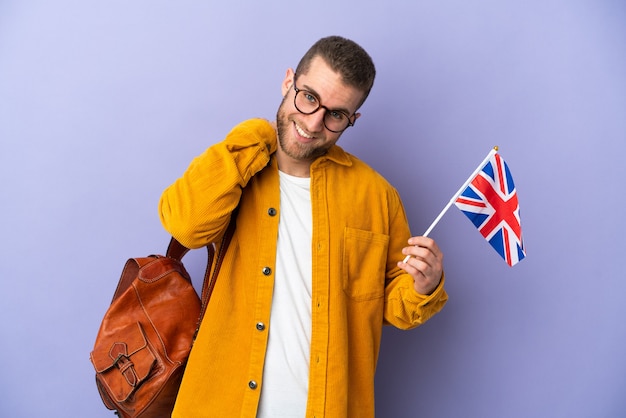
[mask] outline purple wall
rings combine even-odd
[[[393,2],[346,1],[300,5],[289,2],[112,1],[104,2],[3,0],[0,7],[0,227],[4,237],[0,253],[0,322],[2,370],[0,374],[0,417],[109,417],[96,391],[88,354],[126,258],[164,251],[168,237],[159,224],[156,207],[161,190],[183,172],[191,158],[222,137],[237,121],[256,116],[273,118],[280,99],[280,83],[288,66],[294,66],[305,49],[322,35],[339,34],[353,38],[367,48],[377,63],[379,77],[357,125],[345,134],[340,143],[384,174],[401,191],[415,234],[422,233],[492,146],[498,145],[514,175],[519,194],[528,258],[512,269],[503,262],[459,211],[452,207],[431,235],[445,252],[449,305],[424,327],[407,333],[386,328],[377,377],[377,412],[383,418],[617,417],[626,414],[626,295],[623,255],[626,137],[626,6],[617,0],[577,0]],[[189,255],[190,270],[200,272],[202,255]]]

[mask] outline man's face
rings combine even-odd
[[[277,126],[279,145],[277,152],[279,160],[279,165],[283,171],[286,165],[294,164],[307,166],[318,157],[325,154],[330,147],[336,143],[342,133],[332,132],[325,128],[324,120],[326,109],[320,108],[317,112],[307,115],[299,112],[294,105],[294,98],[296,93],[294,89],[294,71],[289,68],[282,86],[283,100],[278,110],[277,117]],[[312,61],[308,73],[298,75],[295,81],[298,89],[313,93],[322,105],[333,110],[340,110],[351,116],[352,123],[360,114],[353,115],[358,105],[363,96],[363,92],[342,82],[340,75],[331,70],[324,60],[318,57]]]

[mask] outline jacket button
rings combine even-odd
[[[252,380],[251,379],[248,383],[249,388],[254,390],[257,389],[258,385],[256,381]]]
[[[256,329],[260,331],[266,330],[265,329],[265,324],[262,322],[258,322],[256,325]]]
[[[277,214],[277,210],[274,208],[269,208],[268,210],[268,214],[273,217],[274,216]]]
[[[267,276],[269,276],[270,275],[272,271],[271,272],[271,268],[267,267],[265,267],[262,269],[262,273]]]

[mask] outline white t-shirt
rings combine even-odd
[[[312,271],[312,215],[310,195],[310,178],[294,177],[279,171],[280,177],[280,215],[277,248],[277,259],[269,331],[269,339],[265,362],[258,414],[257,418],[296,418],[305,416],[308,393],[308,381],[310,360]]]

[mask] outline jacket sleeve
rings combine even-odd
[[[404,258],[400,250],[407,245],[407,240],[411,235],[405,213],[399,197],[396,192],[395,196],[397,200],[392,199],[392,205],[397,204],[396,209],[390,212],[394,214],[390,220],[390,242],[388,254],[385,294],[384,320],[385,324],[394,326],[400,329],[411,329],[424,323],[443,308],[448,298],[444,288],[445,277],[442,278],[437,288],[429,295],[422,295],[415,291],[413,277],[397,266],[397,262]]]
[[[235,209],[239,202],[242,190],[254,175],[269,164],[271,154],[276,150],[276,133],[270,122],[260,119],[252,119],[237,125],[222,142],[215,144],[193,160],[185,173],[163,192],[159,204],[159,215],[164,228],[183,245],[189,248],[199,248],[215,241],[226,227],[229,221],[231,212]]]

